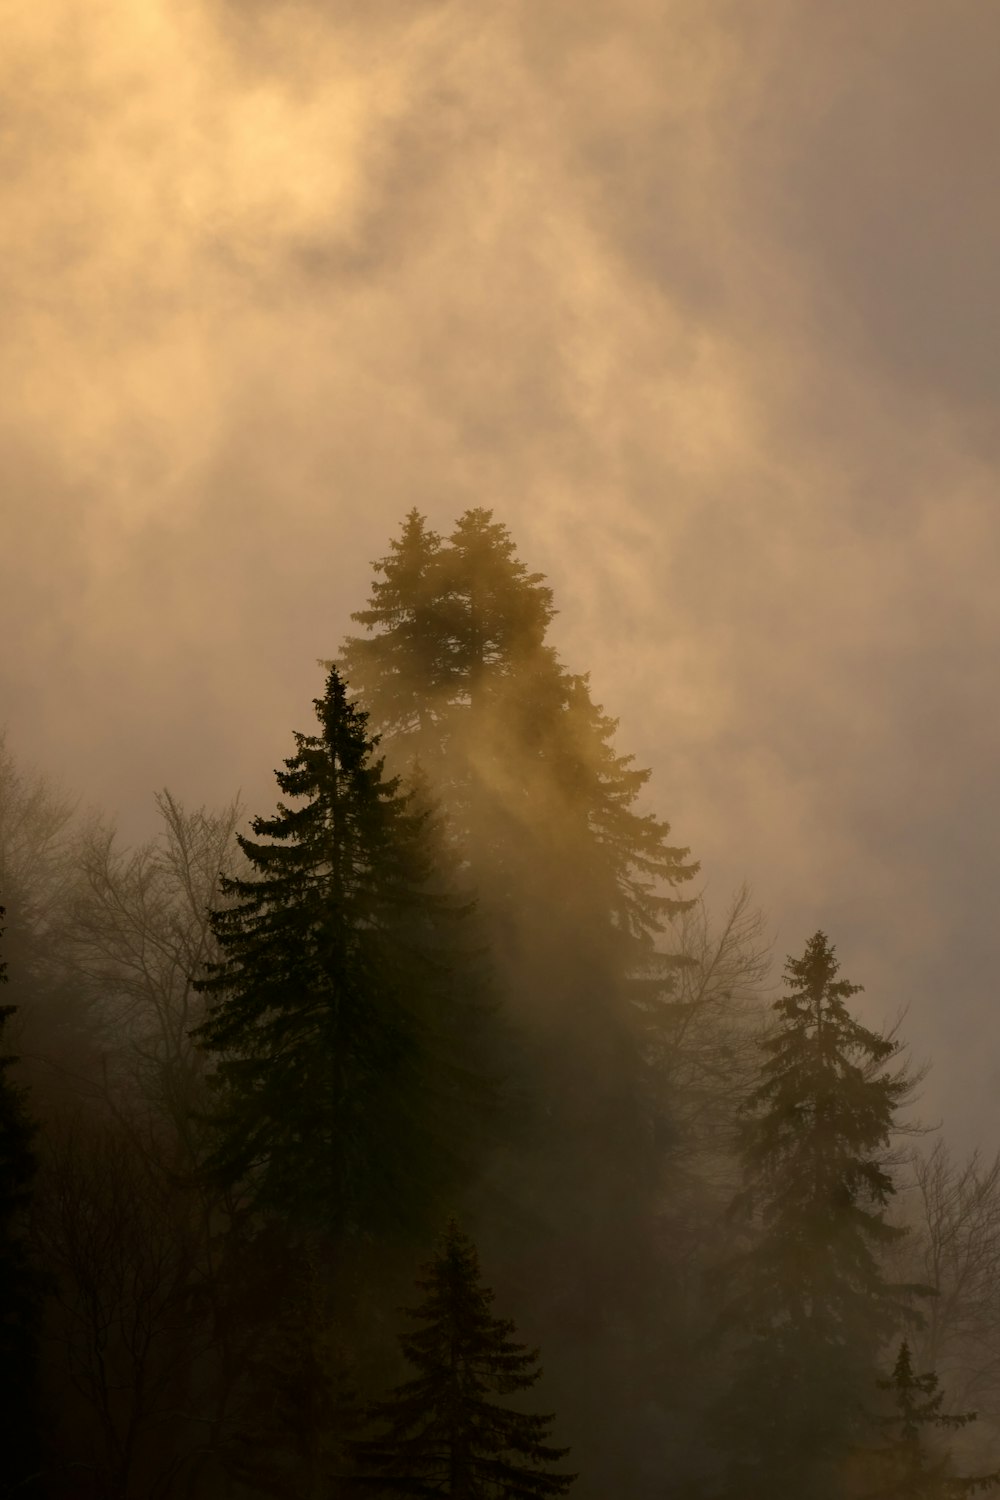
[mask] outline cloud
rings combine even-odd
[[[788,952],[824,925],[875,1013],[912,998],[912,1032],[940,1057],[938,1093],[971,1132],[989,1079],[964,1037],[985,1023],[996,956],[989,901],[997,840],[990,789],[996,760],[995,318],[998,214],[992,178],[1000,14],[971,0],[740,4],[641,0],[347,5],[126,1],[20,7],[6,0],[0,171],[4,544],[0,568],[1,694],[14,745],[142,828],[150,790],[166,782],[191,801],[220,800],[237,784],[261,798],[317,686],[315,659],[334,650],[400,517],[414,503],[443,531],[467,505],[491,505],[556,589],[558,645],[622,722],[620,745],[654,767],[655,798],[720,891],[750,874]]]

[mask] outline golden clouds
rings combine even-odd
[[[791,0],[508,0],[493,6],[418,1],[54,0],[32,7],[2,0],[0,467],[7,520],[0,631],[19,642],[0,679],[12,734],[74,761],[93,796],[137,807],[184,763],[195,801],[263,780],[314,687],[313,660],[333,650],[398,519],[415,503],[442,529],[469,504],[492,505],[557,591],[559,642],[570,665],[593,668],[595,695],[623,717],[622,744],[654,763],[666,813],[710,869],[754,875],[768,904],[818,925],[824,903],[885,907],[884,846],[898,838],[909,879],[954,809],[944,785],[973,785],[993,763],[983,687],[997,654],[994,273],[1000,262],[1000,200],[992,189],[1000,12],[969,0],[847,0],[835,6]],[[912,747],[928,742],[944,772],[932,778]],[[949,728],[927,728],[929,700]]]
[[[2,87],[9,106],[5,159],[14,166],[0,185],[5,318],[18,359],[6,383],[18,424],[60,448],[77,477],[100,482],[103,505],[130,527],[154,509],[176,505],[193,466],[209,461],[241,354],[240,320],[256,321],[253,284],[273,273],[282,246],[317,235],[348,244],[366,210],[368,144],[399,103],[398,78],[388,62],[361,68],[349,48],[326,44],[321,59],[300,34],[295,76],[249,77],[238,68],[223,34],[203,7],[155,0],[89,6],[7,7]]]

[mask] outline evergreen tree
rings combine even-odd
[[[490,1399],[527,1390],[539,1380],[538,1352],[514,1341],[514,1323],[491,1315],[492,1291],[481,1285],[478,1258],[474,1245],[451,1220],[439,1251],[416,1284],[427,1295],[408,1315],[422,1326],[400,1338],[403,1352],[418,1373],[371,1409],[372,1418],[386,1426],[383,1435],[351,1444],[358,1465],[373,1472],[368,1482],[382,1491],[417,1496],[447,1496],[454,1500],[530,1500],[567,1493],[576,1476],[551,1470],[568,1451],[545,1443],[553,1417],[525,1413]]]
[[[509,532],[486,508],[469,509],[443,540],[413,511],[377,570],[368,607],[354,617],[366,633],[346,640],[341,657],[353,691],[360,693],[396,769],[419,759],[448,818],[448,831],[476,889],[519,1052],[508,1073],[523,1102],[512,1150],[489,1164],[490,1180],[475,1229],[517,1284],[523,1307],[553,1349],[553,1371],[582,1442],[601,1430],[606,1449],[634,1450],[626,1434],[658,1353],[649,1354],[667,1320],[650,1314],[658,1280],[669,1280],[655,1251],[664,1156],[672,1137],[660,1127],[664,1102],[653,1086],[653,1063],[673,1036],[677,962],[665,937],[672,918],[689,906],[681,891],[698,869],[672,842],[668,823],[637,806],[649,776],[613,744],[618,724],[593,701],[587,677],[567,670],[547,637],[555,611],[549,584],[521,561]],[[608,1374],[600,1391],[588,1371],[595,1366]]]
[[[545,636],[554,614],[551,589],[519,560],[508,529],[479,507],[462,515],[446,545],[413,510],[387,556],[377,562],[369,607],[352,616],[369,634],[345,640],[341,657],[346,677],[362,698],[397,765],[420,761],[450,816],[485,902],[509,920],[512,905],[522,912],[557,880],[579,926],[606,935],[610,927],[644,951],[670,915],[689,905],[664,890],[690,880],[698,866],[685,862],[688,851],[668,845],[669,825],[634,808],[650,773],[633,768],[633,757],[617,755],[611,743],[618,724],[592,703],[587,677],[566,671]]]
[[[491,1089],[474,1064],[484,1008],[478,999],[474,957],[463,931],[470,910],[445,888],[437,866],[432,812],[384,775],[362,712],[348,701],[337,670],[331,669],[323,698],[315,701],[320,733],[295,736],[297,749],[276,777],[282,793],[302,804],[253,821],[255,837],[238,839],[254,873],[248,878],[222,878],[223,903],[211,916],[222,957],[198,984],[211,1000],[208,1017],[194,1034],[216,1059],[216,1141],[206,1167],[225,1184],[244,1184],[254,1205],[347,1236],[414,1229],[432,1211],[436,1192],[453,1188],[461,1157],[483,1122]]]
[[[861,1413],[859,1395],[874,1379],[879,1351],[900,1314],[902,1290],[886,1282],[878,1255],[903,1232],[887,1223],[885,1213],[895,1188],[883,1160],[899,1107],[911,1085],[902,1068],[891,1068],[899,1045],[853,1019],[845,1002],[862,987],[835,978],[839,967],[825,933],[815,933],[801,958],[788,960],[784,977],[788,992],[774,1004],[777,1025],[762,1040],[763,1064],[747,1106],[743,1153],[746,1184],[740,1203],[750,1213],[756,1241],[729,1269],[733,1290],[726,1318],[737,1334],[736,1377],[719,1425],[729,1451],[731,1493],[742,1496],[823,1495],[835,1489],[835,1474],[848,1445],[857,1438]]]
[[[453,675],[442,601],[444,585],[440,536],[428,529],[424,520],[414,508],[405,519],[400,540],[392,540],[390,555],[376,563],[370,606],[351,617],[374,633],[373,638],[348,641],[342,656],[345,673],[368,705],[373,724],[387,737],[405,739],[409,758],[424,762],[437,757],[441,747],[437,721]]]
[[[18,1058],[0,1053],[0,1496],[34,1494],[32,1483],[38,1476],[39,1450],[36,1391],[41,1282],[27,1252],[25,1226],[37,1165],[33,1142],[38,1129],[28,1114],[25,1093],[7,1076]],[[0,1005],[0,1046],[5,1025],[17,1007]],[[0,983],[6,982],[6,962],[0,959]]]
[[[554,614],[551,588],[519,560],[507,529],[480,507],[462,515],[446,544],[412,511],[387,556],[378,562],[369,607],[353,616],[369,634],[347,639],[341,656],[353,690],[361,695],[398,768],[417,758],[449,817],[449,827],[478,892],[512,1008],[529,1033],[537,1081],[544,1077],[550,1149],[590,1134],[583,1198],[608,1204],[593,1184],[603,1161],[610,1184],[622,1189],[643,1171],[648,1130],[637,1114],[642,1056],[653,1017],[663,1022],[665,1001],[673,994],[674,960],[656,946],[668,920],[691,904],[675,893],[697,870],[684,849],[671,846],[667,823],[635,808],[649,775],[612,746],[617,723],[592,702],[587,677],[566,671],[545,636]],[[564,1152],[557,1168],[565,1186],[575,1168]]]
[[[858,1479],[851,1491],[862,1500],[957,1500],[961,1496],[987,1491],[1000,1485],[1000,1471],[973,1476],[955,1477],[948,1451],[935,1450],[928,1440],[934,1430],[955,1431],[976,1421],[976,1413],[949,1414],[942,1412],[943,1396],[934,1372],[915,1373],[908,1342],[901,1343],[891,1377],[877,1380],[879,1389],[889,1394],[893,1410],[877,1420],[884,1433],[881,1445],[860,1454]]]

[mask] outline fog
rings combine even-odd
[[[412,505],[444,532],[467,506],[489,506],[556,593],[555,643],[620,723],[618,747],[654,769],[650,795],[720,903],[745,876],[768,914],[779,958],[822,925],[874,1018],[910,1008],[905,1030],[918,1056],[933,1059],[922,1108],[960,1142],[997,1145],[992,1019],[998,943],[991,890],[998,838],[991,790],[997,759],[996,306],[1000,204],[995,189],[1000,13],[970,0],[719,3],[386,4],[46,3],[31,7],[2,5],[0,176],[3,545],[0,551],[0,712],[13,751],[142,839],[154,827],[153,791],[168,785],[185,803],[271,805],[271,770],[309,719],[321,672],[367,595],[371,565]]]

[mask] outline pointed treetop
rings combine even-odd
[[[861,1472],[870,1471],[863,1493],[865,1500],[895,1500],[902,1495],[917,1500],[956,1500],[960,1496],[984,1492],[1000,1487],[1000,1471],[968,1476],[955,1476],[950,1454],[926,1440],[927,1429],[958,1430],[977,1420],[974,1412],[951,1414],[942,1412],[943,1397],[936,1374],[932,1371],[916,1374],[908,1342],[904,1339],[900,1346],[891,1377],[877,1380],[878,1388],[890,1394],[894,1411],[877,1419],[884,1435],[880,1446],[861,1449],[858,1455]]]
[[[530,1414],[498,1404],[490,1395],[508,1395],[528,1389],[540,1378],[537,1351],[513,1340],[514,1322],[491,1315],[492,1290],[482,1285],[475,1246],[451,1219],[433,1259],[416,1282],[426,1297],[407,1314],[421,1326],[399,1339],[405,1356],[419,1373],[373,1407],[371,1417],[386,1427],[380,1436],[351,1444],[356,1459],[373,1474],[368,1483],[393,1492],[425,1497],[448,1496],[455,1500],[538,1500],[565,1494],[577,1476],[551,1470],[568,1452],[545,1442],[553,1416]]]
[[[786,963],[784,982],[793,989],[799,987],[812,995],[821,994],[846,998],[863,990],[862,986],[843,981],[834,982],[840,966],[835,956],[836,950],[822,930],[817,930],[808,941],[803,955],[798,960],[789,956]]]

